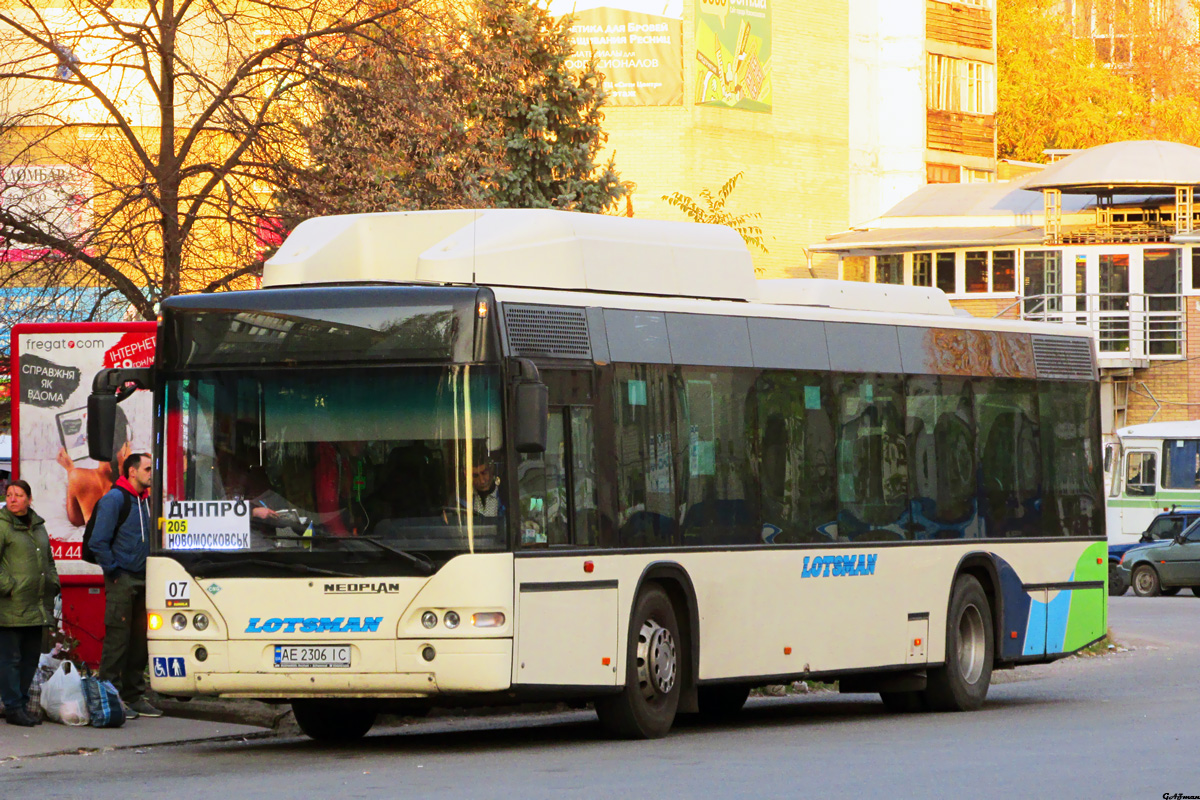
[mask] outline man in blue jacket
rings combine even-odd
[[[106,594],[105,634],[100,665],[100,679],[113,682],[125,704],[127,718],[162,716],[162,712],[145,700],[146,668],[148,663],[145,570],[153,527],[149,507],[152,461],[149,454],[131,454],[122,463],[122,475],[97,504],[95,511],[96,518],[89,545],[97,563],[104,570]],[[129,510],[122,521],[122,512],[127,502]]]

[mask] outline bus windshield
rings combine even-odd
[[[500,480],[502,447],[500,378],[494,366],[455,365],[349,369],[232,371],[198,373],[168,381],[163,478],[163,527],[155,549],[193,563],[232,565],[240,560],[269,568],[272,562],[315,567],[350,575],[395,571],[397,562],[428,566],[463,552],[504,549],[507,542],[503,522],[506,505]]]

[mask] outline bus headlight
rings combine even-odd
[[[436,627],[438,618],[435,612],[431,611],[427,611],[423,613],[421,620],[424,627],[430,629]]]
[[[471,620],[473,626],[479,628],[491,628],[502,627],[505,623],[505,615],[501,612],[479,612],[472,615]]]
[[[173,630],[180,631],[185,629],[187,625],[187,619],[185,615],[181,613],[177,613],[173,615],[171,622]]]
[[[193,618],[193,626],[198,631],[205,631],[209,625],[209,618],[203,613],[197,613]]]
[[[454,611],[447,611],[443,620],[446,627],[450,629],[457,628],[460,623],[460,617],[458,613]]]

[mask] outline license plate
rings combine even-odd
[[[274,650],[274,667],[279,668],[350,668],[351,645],[296,646],[292,645],[275,645]]]

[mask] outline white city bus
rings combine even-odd
[[[1159,514],[1167,511],[1200,508],[1200,421],[1186,421],[1149,423],[1125,427],[1117,431],[1117,443],[1106,457],[1112,464],[1112,479],[1107,504],[1107,533],[1113,544],[1135,544]]]
[[[550,698],[592,701],[605,729],[624,737],[664,736],[678,713],[727,714],[739,709],[753,686],[804,678],[839,679],[842,692],[878,692],[891,710],[974,709],[983,703],[993,669],[1057,659],[1101,638],[1107,628],[1097,374],[1091,341],[1082,329],[957,316],[937,290],[806,280],[755,281],[749,253],[728,228],[547,211],[490,210],[397,213],[317,219],[302,223],[266,265],[263,290],[171,298],[164,306],[154,371],[102,374],[90,419],[102,428],[114,388],[132,380],[155,388],[160,418],[155,494],[163,520],[147,570],[153,686],[164,695],[241,697],[291,703],[303,731],[319,739],[363,736],[381,711]]]

